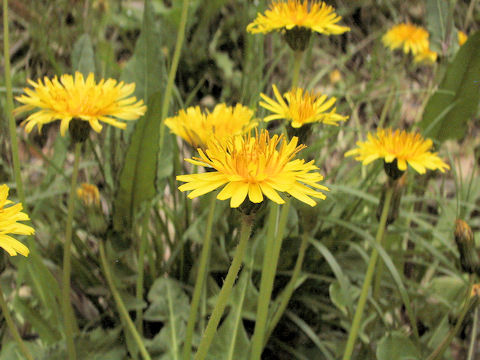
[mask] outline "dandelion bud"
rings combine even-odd
[[[69,131],[72,137],[72,141],[75,143],[82,143],[86,141],[89,135],[90,129],[90,125],[88,121],[86,121],[79,119],[73,118],[69,125]]]
[[[102,210],[100,204],[100,197],[98,188],[94,184],[82,183],[80,187],[77,188],[77,196],[83,203],[86,215],[86,225],[91,234],[98,235],[104,234],[107,228],[107,224]]]
[[[392,180],[396,180],[401,177],[404,173],[405,172],[399,169],[397,163],[397,159],[395,159],[391,162],[388,162],[384,161],[384,169],[386,173]]]
[[[285,40],[292,50],[297,51],[303,52],[307,48],[311,35],[312,31],[308,28],[295,26],[292,29],[286,30],[284,36]]]
[[[461,266],[463,271],[471,274],[480,271],[480,261],[477,253],[475,247],[475,242],[472,230],[466,222],[460,219],[457,219],[455,225],[454,237],[459,251],[460,256],[460,260]]]

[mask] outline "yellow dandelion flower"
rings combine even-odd
[[[345,121],[349,117],[340,115],[336,113],[336,107],[332,108],[337,100],[334,96],[327,100],[327,96],[318,94],[304,90],[300,88],[295,88],[284,94],[285,101],[275,85],[273,85],[273,90],[277,101],[273,100],[261,92],[260,96],[265,101],[260,101],[259,105],[274,113],[264,118],[265,122],[278,119],[285,119],[290,121],[293,128],[298,128],[304,125],[316,122],[320,122],[331,125],[338,125],[338,121]]]
[[[291,30],[296,27],[299,28],[305,28],[312,31],[328,35],[333,34],[341,34],[351,29],[345,26],[341,26],[337,24],[342,18],[335,13],[335,9],[322,1],[290,0],[286,2],[278,0],[274,0],[270,5],[268,10],[266,10],[265,15],[258,13],[256,19],[247,26],[247,31],[251,33],[266,33],[277,30]]]
[[[325,195],[315,189],[328,191],[328,187],[318,184],[324,177],[317,172],[318,168],[311,161],[307,163],[300,159],[293,159],[296,154],[306,146],[298,144],[298,138],[294,137],[288,143],[283,135],[270,137],[268,131],[264,131],[254,137],[248,135],[233,137],[221,142],[214,139],[208,142],[208,146],[205,152],[199,149],[199,156],[186,160],[194,164],[214,169],[211,171],[197,174],[176,176],[178,181],[187,182],[178,188],[182,191],[194,190],[187,197],[194,198],[214,190],[226,184],[216,197],[220,200],[230,199],[230,207],[235,208],[241,205],[247,197],[253,203],[259,203],[263,201],[265,196],[276,203],[281,204],[285,202],[277,192],[285,192],[313,207],[317,203],[311,198],[326,199]]]
[[[437,169],[443,172],[450,167],[440,159],[437,154],[429,151],[434,143],[429,139],[423,139],[421,135],[417,133],[409,133],[397,130],[394,132],[390,129],[378,129],[376,136],[369,133],[367,142],[357,142],[358,148],[348,151],[344,156],[356,156],[355,159],[366,165],[381,157],[387,163],[397,162],[397,166],[400,171],[405,171],[407,168],[407,163],[420,174],[424,174],[426,169],[435,170]]]
[[[195,148],[200,148],[205,149],[207,142],[213,137],[220,140],[224,138],[243,134],[256,127],[258,123],[253,117],[253,111],[248,107],[238,104],[234,107],[228,106],[222,103],[215,106],[213,112],[202,112],[198,106],[194,107],[190,107],[185,110],[180,110],[177,116],[169,118],[165,120],[165,125],[168,126],[173,133],[179,136]]]
[[[29,216],[25,213],[21,211],[23,208],[21,203],[10,205],[13,201],[8,200],[9,187],[4,184],[0,186],[0,247],[9,253],[10,256],[15,256],[19,253],[26,257],[29,253],[29,249],[19,241],[8,235],[9,234],[24,235],[31,235],[36,231],[31,227],[24,224],[18,223],[18,221],[25,221],[29,220]]]
[[[417,54],[414,58],[414,62],[421,63],[432,64],[436,62],[438,54],[434,51],[433,51],[428,48]]]
[[[76,192],[78,198],[80,198],[85,206],[90,206],[94,205],[99,206],[100,204],[100,196],[98,188],[95,185],[87,183],[83,183],[77,188]]]
[[[429,49],[429,34],[424,28],[408,23],[402,23],[392,27],[382,38],[384,45],[392,50],[402,48],[405,54],[411,53],[415,56]]]
[[[136,120],[145,113],[146,107],[142,100],[137,101],[136,97],[130,96],[135,88],[135,84],[117,83],[115,79],[102,80],[96,85],[93,73],[88,74],[86,81],[80,72],[76,72],[74,76],[70,75],[61,75],[60,80],[55,76],[52,80],[46,77],[35,82],[27,80],[33,88],[24,88],[25,94],[15,98],[24,105],[15,110],[16,114],[32,110],[36,110],[22,123],[28,133],[37,125],[40,132],[43,125],[57,120],[61,120],[60,130],[63,137],[69,127],[70,120],[77,119],[87,121],[93,130],[97,132],[101,132],[102,126],[99,122],[103,122],[122,129],[126,129],[126,124],[115,119],[128,120]]]
[[[462,31],[458,31],[457,34],[458,42],[459,46],[461,46],[467,41],[468,37],[466,33]]]

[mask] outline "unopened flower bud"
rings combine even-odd
[[[77,195],[80,199],[84,206],[87,224],[86,225],[90,233],[96,235],[100,235],[104,233],[107,228],[107,223],[104,214],[100,205],[100,195],[98,189],[94,184],[82,183],[80,187],[77,188]]]
[[[471,229],[467,223],[461,219],[457,219],[455,225],[454,237],[459,251],[462,270],[468,273],[472,274],[478,272],[480,269],[480,261],[477,253],[475,247],[475,243],[473,233]]]

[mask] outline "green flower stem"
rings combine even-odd
[[[298,86],[300,69],[302,61],[303,55],[303,51],[295,51],[294,54],[294,63],[292,79],[292,88],[293,88]]]
[[[305,232],[302,236],[298,255],[291,278],[284,290],[280,296],[280,301],[276,310],[273,314],[271,321],[269,322],[268,329],[265,336],[263,344],[265,346],[267,342],[273,331],[283,315],[292,296],[295,289],[296,283],[302,267],[305,254],[307,248],[309,235]]]
[[[476,340],[478,328],[478,307],[476,307],[474,312],[473,325],[471,335],[471,339],[469,347],[468,355],[467,360],[474,360],[475,356],[475,350]]]
[[[179,27],[174,53],[165,91],[163,100],[161,116],[162,120],[160,127],[160,145],[159,150],[160,154],[162,153],[164,141],[165,125],[164,121],[168,113],[174,82],[175,77],[178,66],[181,51],[185,35],[186,26],[188,15],[189,0],[183,0],[182,10],[181,15]]]
[[[212,341],[230,296],[231,291],[243,261],[247,246],[253,222],[253,218],[249,216],[243,215],[240,233],[240,240],[235,251],[235,254],[221,290],[218,296],[215,306],[208,322],[197,352],[194,358],[196,360],[204,360],[207,354]]]
[[[256,319],[254,332],[252,342],[252,347],[250,359],[255,360],[260,359],[263,348],[263,340],[268,312],[268,308],[270,301],[276,270],[276,265],[279,254],[275,252],[275,233],[279,207],[276,203],[271,206],[269,216],[266,243],[264,253],[260,289],[258,300]]]
[[[3,37],[4,43],[4,68],[6,92],[6,114],[8,118],[11,143],[14,174],[15,178],[17,195],[24,208],[27,208],[21,175],[18,145],[18,140],[16,132],[16,125],[13,113],[13,99],[9,52],[9,37],[8,14],[8,0],[3,0],[3,17],[4,33]]]
[[[200,259],[199,268],[198,268],[188,321],[183,351],[183,360],[191,360],[191,347],[198,311],[199,304],[208,272],[208,265],[212,240],[212,236],[211,235],[216,202],[216,193],[212,193],[210,196],[210,201],[205,233]]]
[[[350,360],[353,352],[355,343],[357,338],[366,302],[373,277],[378,257],[378,252],[375,247],[373,249],[365,276],[364,282],[353,320],[343,358],[343,360]],[[382,211],[379,225],[376,236],[376,242],[380,244],[384,236],[387,218],[394,189],[393,187],[389,187],[386,192],[384,205]]]
[[[138,258],[138,263],[136,289],[136,298],[138,303],[141,303],[143,300],[144,272],[144,262],[145,254],[147,243],[147,237],[149,218],[149,209],[146,209],[146,213],[143,218],[141,229],[142,233],[141,233],[139,253]],[[135,321],[137,329],[141,335],[143,332],[143,309],[139,308],[136,312],[136,317]]]
[[[68,203],[68,208],[66,230],[63,259],[62,293],[62,309],[64,320],[65,332],[67,344],[68,355],[68,359],[72,360],[76,359],[76,352],[73,338],[74,333],[78,331],[74,314],[70,299],[71,286],[70,282],[71,272],[71,255],[72,233],[73,216],[74,214],[75,196],[79,167],[81,147],[81,143],[75,143],[74,162],[73,170],[71,180],[71,184]]]
[[[104,241],[100,241],[99,246],[101,263],[108,285],[113,296],[119,312],[121,317],[122,317],[127,328],[125,331],[129,331],[138,347],[143,359],[147,360],[151,360],[151,358],[147,351],[139,333],[130,317],[121,297],[118,291],[115,286],[113,279],[112,274],[110,270],[105,252],[105,248]]]
[[[447,348],[451,343],[458,332],[459,331],[465,317],[472,305],[477,303],[477,299],[475,299],[476,296],[472,299],[471,293],[474,281],[474,276],[471,274],[468,287],[465,298],[464,304],[459,317],[454,327],[447,334],[440,344],[432,353],[426,360],[432,360],[441,359],[444,353]]]
[[[14,339],[17,343],[21,352],[25,358],[29,360],[33,360],[32,356],[19,334],[17,329],[10,315],[9,310],[2,291],[0,287],[0,308],[3,314],[8,327],[10,332]]]

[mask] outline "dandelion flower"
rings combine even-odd
[[[96,85],[93,73],[88,74],[86,81],[80,72],[76,72],[74,76],[70,75],[61,75],[60,80],[55,76],[52,81],[46,77],[36,82],[28,81],[33,88],[24,88],[25,94],[15,98],[24,105],[15,110],[16,114],[34,110],[22,124],[28,133],[37,125],[40,132],[43,125],[57,120],[61,121],[60,132],[63,137],[69,127],[69,123],[74,119],[86,121],[94,131],[100,132],[102,128],[100,121],[122,129],[126,129],[126,124],[115,119],[128,120],[136,120],[145,113],[146,107],[142,100],[138,100],[132,94],[135,88],[135,84],[117,83],[115,79],[102,80]]]
[[[419,63],[434,64],[437,59],[438,54],[434,51],[430,50],[428,48],[417,54],[414,58],[414,62]]]
[[[76,193],[77,191],[77,197],[81,199],[81,200],[85,206],[90,206],[94,205],[99,206],[100,204],[100,197],[98,188],[95,185],[87,183],[83,183],[77,188]]]
[[[270,137],[265,130],[253,137],[248,134],[234,137],[222,142],[213,139],[209,141],[206,151],[199,150],[200,157],[186,160],[193,164],[211,168],[212,171],[197,174],[176,176],[178,181],[187,182],[178,188],[182,191],[194,190],[187,197],[195,198],[225,185],[216,198],[220,200],[230,199],[230,207],[235,208],[241,205],[247,197],[253,203],[259,203],[263,201],[265,196],[276,203],[281,204],[285,202],[278,192],[285,192],[313,207],[317,203],[311,198],[326,199],[325,195],[316,189],[328,191],[328,187],[318,184],[324,177],[317,172],[318,168],[311,161],[307,163],[300,159],[293,159],[296,154],[306,146],[298,144],[298,138],[294,137],[288,143],[283,135]]]
[[[410,53],[415,56],[422,53],[428,49],[429,49],[429,34],[424,28],[408,23],[402,23],[392,27],[382,38],[384,45],[392,50],[402,48],[404,53],[406,54]]]
[[[296,27],[301,28],[305,28],[312,31],[328,35],[333,34],[341,34],[351,29],[349,27],[336,25],[342,18],[335,13],[334,8],[323,2],[302,0],[288,0],[287,2],[275,0],[270,5],[268,10],[266,10],[265,15],[259,13],[254,21],[247,26],[247,31],[251,33],[266,33],[278,30],[291,30]]]
[[[338,125],[338,121],[345,121],[349,117],[340,115],[336,113],[336,107],[332,108],[337,100],[334,96],[327,100],[327,96],[318,94],[304,90],[300,88],[295,88],[284,94],[284,99],[274,84],[273,89],[277,102],[262,93],[260,95],[264,102],[260,101],[259,105],[274,113],[264,118],[265,122],[278,119],[286,119],[290,121],[293,128],[299,128],[304,125],[316,122],[320,122],[331,125]]]
[[[407,168],[407,163],[420,174],[424,174],[426,169],[435,170],[437,169],[443,172],[450,167],[440,159],[437,154],[429,151],[432,147],[433,143],[430,139],[423,139],[421,135],[417,133],[408,133],[404,131],[397,130],[393,132],[392,129],[378,129],[376,135],[368,134],[368,140],[364,142],[357,142],[358,148],[348,151],[344,156],[356,156],[355,159],[366,165],[379,158],[383,158],[385,162],[389,164],[395,161],[397,166],[400,171],[405,171]]]
[[[10,205],[13,201],[8,200],[9,187],[6,184],[0,185],[0,247],[9,253],[10,256],[15,256],[19,253],[24,256],[28,256],[29,252],[29,249],[19,241],[8,235],[9,234],[24,235],[31,235],[35,232],[33,228],[24,224],[18,223],[18,221],[25,221],[29,220],[29,216],[21,211],[23,208],[21,203]]]
[[[165,125],[169,127],[173,133],[179,136],[195,148],[200,148],[205,149],[208,140],[214,137],[220,140],[227,137],[244,134],[258,125],[257,121],[253,119],[253,110],[238,103],[235,107],[228,106],[222,103],[217,105],[212,112],[202,112],[199,107],[190,107],[185,110],[180,110],[177,116],[169,118],[165,120]]]
[[[468,37],[466,33],[462,31],[458,31],[457,34],[458,42],[459,46],[461,46],[467,41]]]

